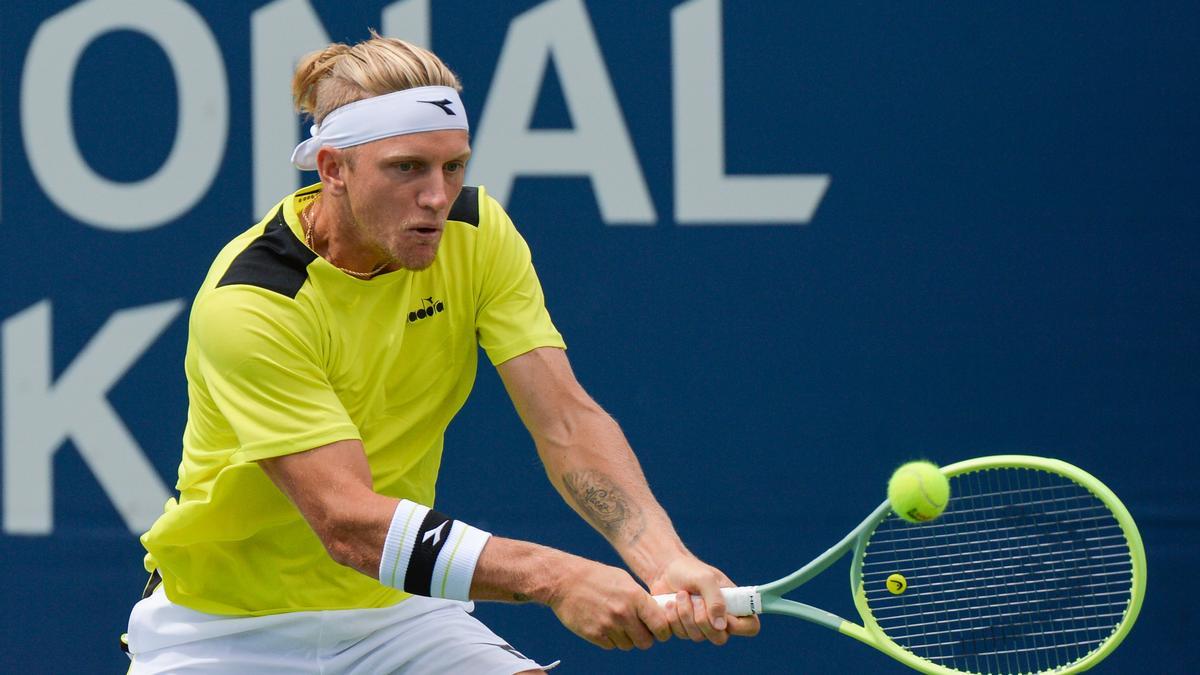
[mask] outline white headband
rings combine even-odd
[[[326,116],[321,124],[313,124],[310,130],[311,137],[297,145],[292,155],[292,163],[296,168],[315,171],[317,151],[323,146],[345,148],[393,136],[447,129],[469,130],[465,109],[455,88],[441,86],[428,86],[408,89],[356,101],[335,109]]]

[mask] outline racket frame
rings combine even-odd
[[[751,595],[750,604],[759,613],[784,614],[819,624],[860,641],[919,671],[936,675],[962,673],[919,657],[897,644],[882,631],[870,610],[862,583],[862,564],[867,543],[874,531],[891,513],[890,503],[885,501],[842,539],[806,565],[781,579],[762,585],[729,590]],[[1122,641],[1131,629],[1140,611],[1146,588],[1146,561],[1142,539],[1135,523],[1120,499],[1106,486],[1087,472],[1061,460],[1027,455],[997,455],[966,460],[942,467],[941,472],[948,477],[989,469],[1019,468],[1045,471],[1066,477],[1088,490],[1111,511],[1123,532],[1131,553],[1132,577],[1130,600],[1123,618],[1110,638],[1094,651],[1063,669],[1045,672],[1070,673],[1085,671],[1108,656]],[[851,593],[863,624],[857,624],[825,610],[781,597],[824,571],[851,550],[855,552],[850,571]]]

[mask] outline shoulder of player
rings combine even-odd
[[[234,363],[252,355],[276,353],[280,350],[307,353],[321,343],[320,319],[306,297],[292,298],[257,286],[247,285],[228,285],[208,289],[198,294],[192,306],[188,322],[189,349],[196,348],[217,363]]]
[[[231,331],[258,321],[291,325],[301,325],[309,322],[313,313],[312,302],[305,294],[298,294],[294,297],[278,293],[260,286],[245,284],[233,284],[202,289],[197,295],[191,310],[193,320],[200,319],[224,324],[222,330]]]
[[[218,256],[205,284],[205,289],[246,286],[262,289],[289,298],[295,298],[308,278],[308,266],[317,256],[296,237],[284,219],[282,207],[278,207],[273,214],[231,241]]]
[[[455,201],[452,205],[447,218],[447,222],[459,222],[474,227],[479,227],[481,214],[480,203],[481,199],[485,197],[485,192],[481,187],[464,185]]]
[[[488,230],[512,222],[499,202],[490,195],[484,186],[464,186],[451,208],[447,221],[452,222],[459,222],[480,230]]]
[[[194,338],[209,334],[211,329],[217,329],[213,337],[235,333],[253,332],[268,324],[293,332],[305,332],[313,326],[311,303],[302,291],[308,278],[307,266],[317,255],[297,240],[278,211],[236,237],[218,254],[193,304],[191,312],[191,331]]]

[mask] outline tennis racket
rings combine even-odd
[[[794,573],[765,585],[723,589],[730,614],[775,613],[806,619],[859,640],[923,673],[1074,673],[1087,670],[1110,654],[1129,632],[1138,615],[1146,586],[1146,564],[1142,542],[1134,521],[1115,494],[1090,474],[1060,460],[1009,454],[968,460],[941,468],[951,483],[951,500],[938,520],[916,526],[897,517],[886,501],[836,545]],[[781,597],[814,577],[852,550],[851,592],[862,622],[861,626],[824,610]],[[654,596],[664,606],[674,595]]]

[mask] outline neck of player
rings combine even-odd
[[[314,251],[340,270],[352,276],[365,279],[398,269],[397,265],[390,254],[362,236],[362,232],[355,224],[348,208],[343,208],[335,199],[323,194],[304,208],[301,219],[309,245]]]

